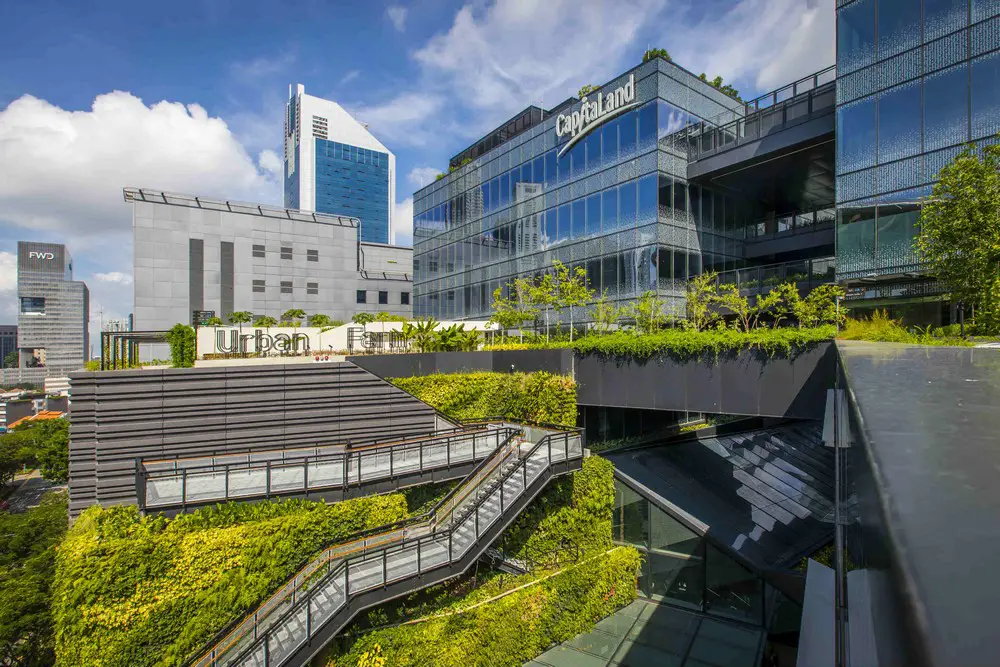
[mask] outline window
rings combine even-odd
[[[318,262],[319,258],[319,254],[318,250],[314,249],[307,249],[307,261],[314,262]]]
[[[356,303],[361,304],[367,303],[366,292],[365,290],[357,290],[356,295]]]
[[[930,151],[960,143],[968,139],[968,68],[963,64],[954,68],[928,76],[924,82],[924,151]]]
[[[318,283],[313,282],[309,282],[307,285],[307,295],[318,295],[319,289]]]
[[[973,60],[971,69],[972,135],[973,140],[993,135],[1000,131],[1000,52],[983,58]]]
[[[280,255],[282,260],[289,260],[293,259],[292,248],[284,246],[280,248]]]
[[[21,314],[40,315],[45,315],[45,298],[41,297],[21,297]]]
[[[861,0],[837,12],[837,65],[844,72],[851,72],[874,62],[875,32],[875,0]]]
[[[885,58],[918,45],[921,40],[921,3],[910,0],[879,0],[877,21],[878,31],[878,46],[879,58]]]
[[[880,94],[878,100],[878,162],[882,163],[910,156],[919,152],[921,147],[921,129],[920,124],[921,94],[919,83],[914,82],[893,89],[889,92]]]
[[[280,294],[293,294],[293,286],[291,281],[280,281]]]
[[[401,305],[410,305],[410,292],[401,292],[400,301]]]
[[[256,258],[265,258],[265,245],[256,245],[256,244],[252,246],[252,256]]]
[[[255,293],[265,293],[265,280],[260,280],[254,279],[252,282],[252,291]]]
[[[388,304],[388,291],[378,291],[378,303],[382,305]]]
[[[837,166],[840,174],[875,165],[875,152],[873,148],[876,142],[876,118],[874,97],[862,101],[844,105],[837,112]],[[917,116],[918,107],[910,112]]]

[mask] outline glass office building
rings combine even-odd
[[[929,196],[938,172],[970,142],[981,144],[994,140],[1000,129],[1000,0],[837,0],[837,275],[849,287],[848,296],[858,304],[889,309],[893,314],[917,322],[943,323],[948,315],[940,300],[941,286],[923,276],[911,245],[918,232],[921,199]]]
[[[757,106],[727,96],[669,60],[655,59],[623,74],[581,100],[572,98],[550,112],[532,106],[452,159],[452,173],[414,194],[415,314],[443,319],[487,317],[495,288],[503,288],[514,278],[551,270],[553,260],[585,268],[591,288],[621,301],[655,289],[673,314],[683,314],[686,278],[710,269],[746,285],[774,284],[786,278],[799,281],[832,280],[832,240],[810,248],[772,249],[748,260],[744,247],[783,231],[832,225],[833,183],[807,192],[802,183],[787,186],[797,195],[776,198],[758,183],[740,190],[712,185],[710,172],[697,179],[688,178],[693,151],[701,148],[699,139],[684,128],[716,127],[755,115]],[[809,93],[809,102],[833,110],[832,82],[824,99]],[[617,91],[634,92],[634,98],[613,109]],[[567,131],[575,116],[584,118],[580,132]],[[585,307],[573,315],[578,322],[587,320]]]
[[[360,123],[335,102],[307,95],[300,83],[294,88],[290,86],[285,119],[284,147],[285,153],[284,204],[286,208],[357,218],[361,221],[360,235],[363,242],[388,244],[392,239],[392,222],[395,193],[395,156]]]

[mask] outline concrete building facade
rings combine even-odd
[[[339,320],[348,320],[357,312],[385,312],[409,316],[411,296],[412,249],[359,241],[357,218],[320,214],[127,188],[124,199],[133,204],[134,262],[134,331],[166,330],[178,322],[192,324],[197,311],[202,318],[216,316],[226,321],[232,312],[249,311],[254,317],[269,316],[278,319],[289,309],[302,309],[308,314],[322,313]]]
[[[18,301],[19,305],[17,345],[20,368],[43,367],[68,371],[80,369],[87,358],[89,347],[89,291],[85,283],[73,280],[73,260],[65,245],[22,241],[18,245]]]

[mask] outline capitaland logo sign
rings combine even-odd
[[[54,253],[50,252],[29,251],[29,259],[34,259],[34,258],[46,260],[51,260],[55,258]]]
[[[559,153],[560,157],[588,133],[603,123],[637,106],[635,99],[635,89],[634,74],[630,74],[626,84],[603,96],[598,90],[593,99],[585,95],[581,98],[579,109],[567,115],[560,114],[556,119],[556,137],[571,136],[570,141],[563,146]]]

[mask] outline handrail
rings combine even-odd
[[[195,466],[161,469],[148,469],[141,459],[137,461],[137,495],[143,508],[166,507],[258,496],[269,497],[274,494],[346,487],[375,479],[392,478],[396,475],[448,467],[457,462],[476,461],[496,448],[499,443],[484,449],[481,442],[484,438],[489,442],[522,428],[507,424],[490,424],[485,428],[466,428],[453,432],[403,441],[399,444],[284,458],[267,458],[260,460],[238,460],[251,455],[208,457],[222,460]],[[294,477],[272,482],[273,478],[280,473],[291,473]],[[191,492],[192,482],[203,484],[199,490]],[[161,496],[149,501],[148,495],[151,490]],[[271,450],[280,454],[285,450]]]
[[[380,579],[376,585],[388,583],[388,547],[399,545],[392,553],[402,555],[408,550],[416,554],[416,569],[403,574],[403,578],[422,574],[421,557],[425,546],[445,550],[445,560],[431,563],[428,569],[434,569],[461,559],[473,542],[479,539],[481,509],[491,500],[497,505],[495,515],[485,517],[487,530],[505,511],[504,493],[509,481],[521,470],[522,481],[519,488],[515,485],[513,501],[520,497],[539,476],[554,463],[574,460],[583,456],[582,435],[577,429],[546,434],[526,452],[522,452],[520,441],[515,447],[505,446],[487,460],[493,464],[469,476],[459,488],[465,489],[462,500],[454,501],[447,511],[451,520],[444,531],[430,531],[411,540],[404,534],[385,534],[386,539],[377,542],[382,554]],[[235,630],[218,641],[192,664],[199,666],[229,664],[262,650],[264,662],[269,664],[269,640],[277,629],[285,628],[286,634],[293,634],[292,622],[304,614],[306,635],[297,642],[304,642],[311,634],[310,613],[326,614],[317,627],[321,626],[349,600],[354,589],[351,585],[351,567],[357,567],[359,577],[372,576],[361,569],[372,560],[364,558],[372,545],[367,539],[339,546],[335,566],[333,557],[323,560],[302,579],[301,594],[296,599],[295,590],[291,590],[291,605],[261,632],[259,610],[239,624],[236,630],[243,629],[239,637],[233,637]],[[311,604],[320,592],[326,592],[329,587],[343,598],[335,609],[312,611]],[[475,520],[472,541],[463,548],[455,543],[457,538],[464,539],[460,533],[473,515]],[[528,464],[543,447],[548,448],[542,465],[528,481]],[[235,646],[250,636],[252,630],[251,642],[225,664],[218,661]],[[504,462],[511,460],[511,453],[516,463],[488,485],[483,482]],[[456,521],[455,512],[472,490],[481,491],[485,486],[487,490],[460,512]],[[553,459],[553,442],[559,439],[563,447],[558,460]],[[328,566],[326,574],[318,579],[312,576],[324,565]],[[296,647],[292,647],[273,664],[278,664]],[[571,439],[579,439],[579,448],[571,448]],[[370,589],[371,585],[362,583],[359,592]],[[349,550],[343,548],[363,542]],[[347,556],[361,553],[361,558]],[[446,548],[440,541],[447,538]],[[267,613],[278,606],[272,604]]]
[[[265,608],[276,598],[288,592],[289,585],[306,580],[323,564],[329,561],[331,550],[335,547],[371,540],[386,535],[416,523],[430,522],[436,517],[438,510],[458,493],[464,484],[459,484],[451,490],[431,508],[424,513],[380,526],[356,532],[351,542],[340,542],[324,549],[319,556],[314,557],[299,568],[281,588],[257,606],[257,612],[250,616],[235,620],[220,630],[208,643],[213,644],[221,643],[249,618],[257,619],[259,610]],[[469,474],[467,478],[478,473],[489,463],[493,456],[491,455],[478,464]],[[495,451],[508,444],[510,440],[518,437],[519,433],[513,431]]]

